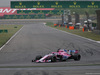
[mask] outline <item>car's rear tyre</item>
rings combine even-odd
[[[79,61],[81,59],[81,55],[79,54],[75,54],[73,57],[75,61]]]

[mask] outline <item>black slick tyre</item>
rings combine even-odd
[[[51,62],[56,62],[56,57],[54,56],[51,57]]]
[[[79,54],[75,54],[73,57],[75,61],[79,61],[81,59],[81,55]]]
[[[39,55],[35,57],[37,58],[34,60],[38,60],[42,58],[42,57],[43,56]]]

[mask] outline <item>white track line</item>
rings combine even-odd
[[[12,40],[22,29],[24,26],[19,30],[7,41],[0,49],[0,51]]]
[[[100,41],[97,41],[90,39],[84,37],[74,34],[61,30],[54,28],[52,29],[58,30],[65,33],[72,35],[85,39],[93,42],[100,43]],[[47,23],[43,23],[46,27],[48,25],[45,25]],[[52,28],[51,26],[50,28]],[[50,26],[48,26],[48,27],[49,27]]]

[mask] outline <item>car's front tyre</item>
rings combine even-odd
[[[56,57],[54,56],[51,57],[51,62],[56,62]]]
[[[41,55],[37,55],[39,56],[36,56],[35,60],[32,60],[32,62],[36,62],[34,61],[39,60],[43,57]]]
[[[35,60],[39,60],[43,57],[41,55],[37,55],[39,56],[36,56]]]

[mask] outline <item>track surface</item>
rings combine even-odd
[[[64,32],[62,32],[58,30],[54,29],[44,25],[43,22],[40,23],[24,24],[24,26],[20,32],[0,51],[0,66],[49,66],[61,66],[76,65],[99,64],[100,64],[100,44],[95,42],[90,41],[76,36],[68,34]],[[38,63],[32,63],[31,60],[37,55],[44,55],[51,52],[56,51],[57,51],[58,48],[73,49],[81,50],[80,51],[80,53],[82,57],[80,61],[69,60],[65,62],[49,63],[42,63],[36,64]],[[6,70],[6,72],[10,74],[19,75],[23,75],[25,72],[26,74],[27,75],[34,75],[32,74],[27,74],[28,73],[33,73],[32,71],[28,72],[22,69],[22,71],[18,72],[15,70],[10,70],[10,72],[8,72],[9,68],[7,71],[7,69],[3,70],[1,68],[0,72],[3,74],[4,73],[6,75],[6,73],[2,72]],[[82,75],[86,74],[90,73],[88,72],[98,73],[100,71],[100,67],[99,69],[94,68],[92,69],[87,69],[89,70],[83,69],[85,70],[80,70],[80,72],[76,71],[72,72],[73,74],[76,73],[76,75],[81,73],[82,72],[83,72]],[[39,72],[37,71],[33,71],[38,73],[38,74],[39,75],[48,75],[55,74],[60,75],[62,74],[58,70],[51,72],[51,70],[49,70],[46,72],[44,71],[46,70],[40,71],[39,69]],[[68,70],[68,68],[66,72],[66,70],[63,71],[62,69],[61,71],[63,74],[67,72]],[[70,75],[72,73],[68,72],[69,74]],[[48,73],[49,71],[49,74],[46,73]],[[87,71],[88,73],[86,73]]]
[[[43,67],[45,68],[41,67],[37,68],[38,67],[32,68],[0,68],[0,74],[2,75],[100,75],[100,67],[98,66],[89,66],[91,67],[83,66],[84,67],[81,66],[76,67],[78,68],[74,67],[51,67],[47,68],[49,67]],[[2,71],[2,74],[1,73]]]

